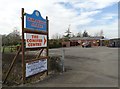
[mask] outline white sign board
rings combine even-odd
[[[37,34],[26,33],[26,48],[32,48],[43,47],[47,47],[47,35],[43,35]]]
[[[43,59],[41,60],[37,60],[33,62],[29,63],[26,63],[26,77],[29,77],[30,76],[44,71],[47,70],[47,59]]]

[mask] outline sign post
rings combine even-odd
[[[29,14],[25,13],[24,15],[24,8],[22,8],[22,75],[23,83],[25,83],[26,79],[27,78],[36,74],[43,72],[47,72],[48,75],[48,58],[49,54],[48,52],[49,48],[48,44],[49,36],[48,22],[48,18],[46,15],[46,19],[42,18],[42,17],[39,11],[37,10],[33,10],[35,11],[31,14]],[[28,48],[30,50],[34,49],[34,50],[38,49],[40,50],[40,54],[35,58],[37,59],[31,60],[25,60],[25,49],[27,52]],[[42,53],[44,49],[46,49],[45,56],[41,56]],[[26,35],[25,39],[24,36],[24,35]],[[24,18],[25,16],[25,20]]]
[[[24,57],[25,59],[24,55],[25,56],[24,43],[24,8],[22,8],[22,75],[23,85],[25,82],[25,60]]]
[[[46,15],[47,26],[46,24],[47,34],[47,56],[49,56],[49,21],[47,16]],[[48,70],[47,71],[47,76],[48,74]],[[48,64],[47,67],[48,68]],[[48,58],[48,60],[49,60],[49,59]]]

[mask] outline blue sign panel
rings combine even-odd
[[[46,19],[43,19],[39,11],[36,10],[32,13],[34,14],[27,14],[26,12],[26,28],[27,28],[31,30],[44,31],[46,31]]]

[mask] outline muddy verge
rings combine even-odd
[[[19,55],[18,56],[12,69],[9,76],[8,77],[4,85],[3,83],[3,86],[16,86],[22,84],[22,56],[21,54]],[[9,68],[12,61],[15,56],[15,53],[4,53],[6,54],[2,54],[2,81],[6,80],[5,79],[6,74],[8,70],[8,68]],[[50,57],[49,56],[48,63],[48,69],[49,73],[52,71],[59,72],[61,71],[61,67],[59,66],[60,58],[61,57],[56,56],[52,57],[54,56]],[[47,72],[42,72],[44,73],[41,73],[26,79],[26,83],[34,82],[43,80],[47,75]],[[28,54],[30,55],[27,55],[26,54],[25,59],[29,60],[37,58],[36,57],[36,55],[34,55]]]

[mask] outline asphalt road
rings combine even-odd
[[[118,87],[118,48],[111,48],[103,47],[87,48],[75,47],[72,47],[68,48],[64,48],[65,50],[65,58],[64,60],[65,68],[68,70],[62,74],[58,75],[55,75],[52,77],[37,83],[33,84],[29,84],[26,86],[33,87]],[[50,51],[50,55],[61,55],[61,48],[57,49],[51,49]]]

